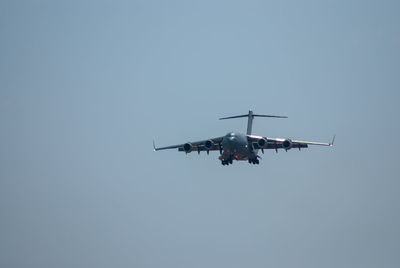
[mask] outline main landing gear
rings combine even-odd
[[[221,159],[221,158],[220,156],[221,164],[224,165],[228,165],[233,163],[233,158],[231,157],[227,159]],[[250,164],[259,164],[259,160],[258,157],[254,157],[256,158],[249,158],[248,161]]]
[[[259,160],[256,158],[249,158],[248,161],[250,164],[259,164]]]

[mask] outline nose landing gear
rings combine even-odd
[[[230,158],[226,159],[221,159],[221,164],[224,165],[228,165],[233,163],[233,160],[231,156]]]

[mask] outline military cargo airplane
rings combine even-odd
[[[222,165],[228,165],[233,163],[233,160],[242,161],[240,160],[247,161],[251,164],[259,164],[259,158],[258,151],[261,150],[263,154],[265,149],[274,149],[277,153],[279,149],[283,149],[286,151],[293,148],[308,148],[308,145],[333,146],[335,136],[333,137],[332,142],[328,143],[303,141],[284,138],[274,138],[252,135],[252,125],[254,117],[287,118],[287,116],[266,115],[258,114],[254,114],[252,110],[249,110],[248,114],[226,117],[220,118],[220,120],[247,117],[248,119],[247,130],[246,134],[231,132],[224,136],[196,142],[187,142],[182,144],[156,148],[154,141],[153,142],[154,151],[169,149],[177,149],[186,153],[196,151],[200,154],[201,151],[206,151],[208,155],[210,151],[219,151],[220,153],[219,159]]]

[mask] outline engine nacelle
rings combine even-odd
[[[262,138],[263,139],[259,139],[257,142],[257,143],[260,148],[263,148],[264,147],[266,143],[266,139]]]
[[[183,147],[184,151],[187,153],[191,152],[193,149],[193,145],[190,143],[188,142],[184,144]]]
[[[289,139],[287,139],[283,141],[282,144],[283,149],[288,150],[292,148],[292,141]]]
[[[213,141],[211,140],[207,140],[204,145],[207,150],[210,150],[214,145]]]

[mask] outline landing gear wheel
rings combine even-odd
[[[233,164],[233,158],[231,157],[227,159],[221,159],[221,163],[222,165],[226,165]]]
[[[259,160],[256,158],[251,158],[253,159],[249,159],[248,162],[252,164],[259,164]]]
[[[223,165],[229,165],[229,162],[225,160],[222,160],[221,163]]]

